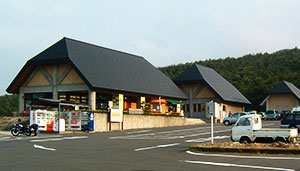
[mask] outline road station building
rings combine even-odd
[[[235,87],[220,75],[214,70],[210,68],[195,64],[186,70],[180,75],[173,80],[178,86],[185,94],[189,99],[182,102],[185,104],[184,109],[186,116],[190,117],[199,118],[209,117],[209,102],[213,107],[213,112],[217,119],[223,120],[224,117],[228,115],[229,112],[239,112],[244,111],[244,106],[251,104]]]
[[[270,91],[268,96],[265,98],[261,104],[262,106],[264,105],[266,106],[266,110],[276,110],[280,112],[284,110],[290,111],[295,107],[299,107],[300,95],[300,90],[293,84],[289,82],[285,81],[284,81],[280,83]]]
[[[19,112],[26,111],[33,109],[31,105],[35,99],[52,99],[58,102],[66,102],[77,103],[83,105],[89,105],[91,110],[97,113],[104,113],[110,111],[112,118],[114,109],[122,113],[135,114],[149,113],[154,114],[170,114],[183,115],[183,110],[185,116],[191,118],[200,118],[209,117],[209,105],[216,117],[221,120],[225,117],[228,112],[238,112],[244,110],[244,106],[250,103],[236,88],[211,68],[195,65],[185,71],[172,81],[165,75],[142,57],[110,49],[68,38],[64,38],[59,41],[27,61],[21,70],[14,79],[7,89],[8,93],[19,94]],[[80,109],[68,106],[61,111]],[[143,125],[128,127],[129,128],[143,128]],[[156,127],[164,126],[162,119],[160,119],[162,124]],[[136,119],[132,119],[133,123],[137,123]],[[208,103],[213,102],[212,107]],[[105,127],[100,130],[107,130]],[[149,123],[149,127],[154,125]],[[105,124],[110,121],[104,121]],[[177,121],[184,123],[186,121]]]
[[[180,113],[180,100],[188,99],[177,86],[170,79],[142,57],[106,48],[68,38],[64,38],[32,58],[28,60],[21,70],[14,79],[7,89],[8,93],[19,94],[19,112],[27,110],[34,99],[41,98],[75,102],[90,105],[92,110],[108,110],[109,107],[113,108],[117,108],[129,113],[141,113],[145,112],[154,113]]]

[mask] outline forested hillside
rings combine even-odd
[[[259,106],[263,99],[267,96],[269,91],[280,82],[284,80],[292,83],[300,89],[300,50],[296,48],[293,49],[283,50],[271,54],[267,53],[252,54],[246,55],[242,57],[237,58],[233,58],[229,57],[224,59],[208,60],[182,64],[168,66],[159,68],[160,70],[172,79],[179,75],[187,68],[196,63],[205,66],[212,68],[215,70],[226,79],[236,87],[247,99],[251,101],[252,105],[246,108],[250,109],[261,110],[266,109]]]
[[[18,110],[18,96],[16,95],[2,95],[4,96],[0,96],[0,116],[12,116],[12,112],[17,112]]]

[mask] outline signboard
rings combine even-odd
[[[181,112],[181,106],[182,105],[178,104],[176,106],[176,112]]]
[[[110,112],[110,122],[123,122],[123,110],[121,109],[111,109]]]
[[[146,100],[146,98],[144,97],[140,97],[140,99],[141,107],[145,108]]]
[[[209,112],[210,116],[212,116],[214,112],[214,103],[215,102],[211,101],[209,103]]]

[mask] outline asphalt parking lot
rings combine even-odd
[[[9,135],[0,135],[0,170],[202,170],[206,169],[217,170],[300,170],[300,156],[286,156],[282,155],[270,156],[266,156],[239,154],[228,154],[194,153],[189,151],[188,146],[192,143],[201,143],[210,142],[210,124],[180,127],[159,128],[138,130],[118,131],[103,133],[97,133],[59,134],[45,134],[34,137],[18,136],[20,137],[13,137]],[[225,126],[221,124],[215,124],[214,128],[215,142],[226,142],[230,141],[230,130],[231,126]],[[263,121],[264,127],[279,127],[279,121]]]

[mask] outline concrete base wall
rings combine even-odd
[[[94,128],[95,132],[104,132],[109,130],[108,115],[109,114],[101,113],[95,113],[94,116]]]
[[[200,119],[189,118],[183,117],[170,117],[160,116],[138,115],[124,115],[124,121],[122,126],[122,123],[111,123],[110,125],[108,118],[108,114],[96,113],[95,114],[95,132],[103,132],[111,130],[122,130],[123,126],[123,130],[132,129],[157,128],[160,127],[183,126],[188,125],[194,125],[201,124],[206,123]]]

